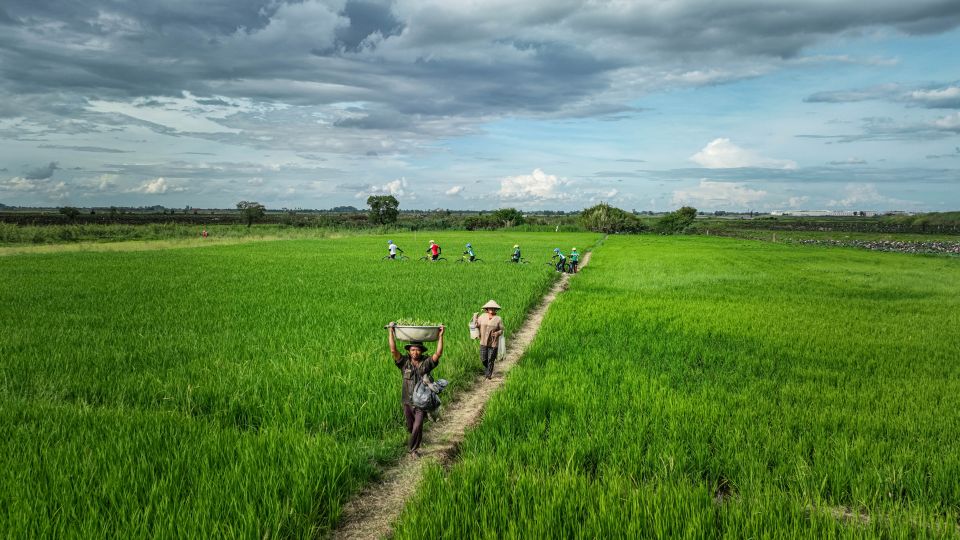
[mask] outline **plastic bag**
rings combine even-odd
[[[413,406],[428,411],[436,409],[442,404],[438,394],[444,390],[448,383],[444,378],[432,383],[426,375],[415,385],[411,399]]]
[[[469,324],[470,338],[473,339],[479,339],[480,335],[479,326],[477,322],[477,314],[475,313]]]
[[[497,359],[502,360],[506,355],[506,346],[505,337],[502,333],[499,338],[497,353]]]

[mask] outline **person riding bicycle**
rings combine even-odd
[[[440,247],[434,240],[430,240],[430,247],[426,250],[430,255],[431,260],[437,260],[442,252]]]
[[[466,250],[461,254],[465,257],[469,257],[469,262],[474,262],[476,257],[471,244],[467,242],[466,246]]]
[[[557,259],[555,265],[557,272],[565,272],[566,268],[566,256],[561,252],[559,248],[555,248],[553,257],[550,259]]]
[[[388,257],[391,259],[396,259],[397,252],[403,253],[403,250],[398,247],[392,240],[388,240],[388,253],[389,251]]]
[[[511,257],[511,262],[518,263],[520,262],[521,258],[521,253],[520,246],[516,243],[513,247],[513,253]]]
[[[577,248],[573,247],[571,251],[570,256],[570,273],[576,273],[578,268],[579,260],[579,254]]]

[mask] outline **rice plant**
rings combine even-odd
[[[549,312],[538,336],[501,391],[491,399],[482,423],[466,437],[459,462],[448,471],[434,467],[397,525],[397,538],[512,538],[773,537],[958,537],[960,509],[960,331],[960,259],[836,249],[830,250],[728,239],[610,237]]]
[[[0,480],[0,537],[306,537],[324,534],[337,521],[342,502],[376,474],[377,466],[400,455],[405,437],[400,409],[400,380],[386,347],[385,322],[403,318],[429,319],[449,324],[447,347],[438,373],[451,381],[454,394],[481,369],[466,327],[472,313],[491,297],[502,303],[508,331],[513,331],[556,277],[547,267],[502,264],[470,265],[383,261],[387,236],[349,236],[341,238],[281,241],[187,249],[14,255],[0,258]],[[539,250],[546,259],[556,243],[588,245],[598,237],[587,234],[431,233],[448,250],[470,240],[480,254],[501,252],[506,260],[514,243],[521,243],[530,257]],[[423,250],[429,238],[412,234],[389,237],[410,253]]]

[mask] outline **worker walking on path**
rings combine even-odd
[[[419,449],[422,438],[422,429],[426,411],[413,405],[412,398],[416,384],[428,376],[437,366],[443,350],[445,328],[440,326],[436,352],[431,356],[427,356],[428,350],[422,342],[411,342],[404,347],[408,354],[403,355],[398,351],[396,343],[396,322],[391,322],[389,326],[389,343],[390,351],[396,366],[402,371],[402,404],[407,430],[410,434],[408,442],[408,452],[415,457],[419,457]]]
[[[480,358],[485,370],[485,376],[488,380],[492,378],[494,364],[498,354],[499,341],[504,331],[502,320],[497,313],[501,308],[493,299],[482,306],[484,313],[474,315],[473,322],[479,329],[480,351]]]
[[[571,249],[569,267],[570,268],[569,273],[576,273],[578,269],[579,263],[579,254],[576,247]]]

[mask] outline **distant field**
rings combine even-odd
[[[495,531],[503,538],[683,538],[958,537],[960,531],[960,262],[955,258],[823,249],[720,238],[688,237],[610,237],[551,309],[533,346],[489,405],[482,422],[467,438],[458,462],[447,471],[435,466],[400,520],[397,538],[478,538]]]
[[[338,517],[342,501],[375,473],[375,464],[398,456],[405,440],[399,405],[399,376],[386,350],[385,322],[406,316],[451,323],[447,350],[438,373],[453,382],[454,393],[479,370],[474,344],[467,339],[466,320],[490,297],[504,305],[504,319],[511,332],[555,277],[545,264],[553,247],[587,247],[599,237],[592,234],[459,233],[390,236],[413,257],[419,256],[432,236],[442,244],[450,263],[383,262],[387,237],[366,235],[334,239],[269,241],[179,249],[35,253],[0,258],[0,409],[0,537],[305,537],[324,533]],[[452,263],[468,239],[487,262],[473,265]],[[503,263],[517,241],[534,264],[520,266]]]

